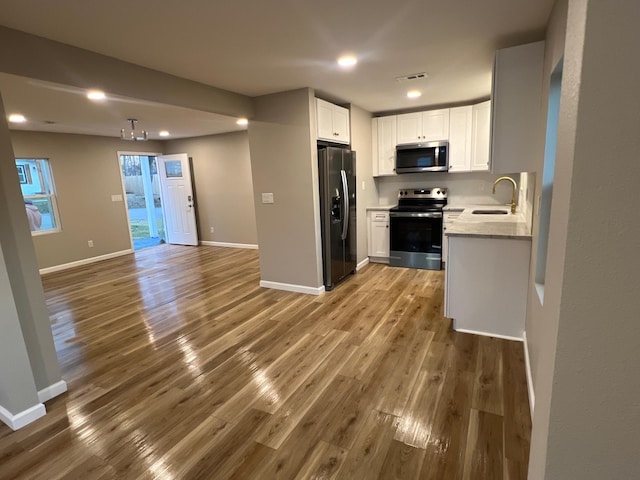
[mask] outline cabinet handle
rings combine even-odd
[[[386,225],[386,228],[389,229],[389,225]]]

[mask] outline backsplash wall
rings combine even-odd
[[[397,204],[398,190],[405,188],[420,188],[443,187],[448,189],[448,205],[489,205],[506,204],[511,202],[511,186],[503,182],[497,187],[496,195],[492,194],[493,182],[501,176],[484,172],[466,173],[447,173],[433,172],[431,173],[405,174],[394,176],[375,178],[378,191],[379,205],[393,205]],[[510,175],[520,186],[520,174]]]

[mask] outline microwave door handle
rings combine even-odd
[[[342,241],[346,239],[349,219],[349,195],[347,179],[345,170],[341,170],[341,177],[342,181],[344,206],[343,219],[343,223],[341,237]]]

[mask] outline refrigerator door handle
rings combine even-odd
[[[341,175],[343,190],[344,209],[343,216],[343,223],[341,237],[342,240],[345,240],[347,235],[349,218],[349,195],[347,179],[345,170],[341,170]]]

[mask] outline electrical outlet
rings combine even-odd
[[[88,247],[93,248],[94,246],[93,240],[88,240]]]
[[[214,231],[214,227],[212,227],[214,226],[210,227],[210,233],[212,233],[213,235]]]

